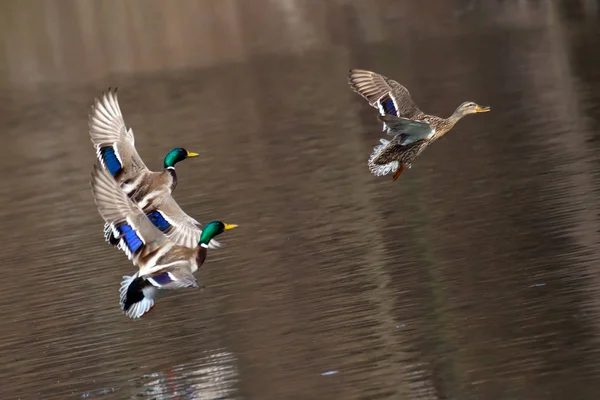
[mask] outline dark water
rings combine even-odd
[[[0,398],[5,399],[491,399],[597,399],[600,394],[600,217],[600,51],[599,3],[592,1],[432,1],[427,10],[416,1],[218,1],[173,3],[149,2],[2,2],[0,78],[1,258]],[[164,153],[179,145],[202,155],[177,166],[181,182],[174,195],[187,212],[203,222],[218,218],[241,226],[221,237],[225,248],[212,252],[198,276],[207,289],[175,291],[158,300],[156,309],[141,321],[129,321],[118,309],[120,276],[136,271],[123,255],[105,245],[88,183],[94,155],[87,131],[88,107],[100,91],[116,84],[127,124],[133,127],[139,152],[151,168],[159,170]],[[370,68],[402,81],[424,111],[446,116],[465,99],[491,105],[492,113],[467,117],[446,137],[427,150],[397,182],[369,175],[366,157],[382,135],[373,110],[346,86],[348,68]]]

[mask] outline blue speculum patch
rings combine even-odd
[[[387,99],[381,102],[383,108],[385,113],[391,115],[398,116],[397,111],[391,98],[387,98]]]
[[[114,176],[123,168],[117,157],[113,148],[111,147],[103,147],[100,151],[102,157],[106,166],[110,173]]]
[[[121,234],[124,241],[131,253],[134,253],[142,247],[143,243],[135,231],[131,227],[130,225],[124,224],[117,228]]]
[[[172,280],[169,275],[169,274],[165,272],[154,276],[152,278],[156,283],[162,286],[172,282]]]
[[[171,226],[167,220],[166,222],[166,220],[159,211],[155,211],[148,213],[147,216],[152,223],[159,229],[164,232],[165,231]]]

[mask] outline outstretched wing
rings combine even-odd
[[[378,109],[382,116],[387,114],[399,117],[412,118],[423,114],[421,110],[415,104],[408,90],[401,84],[384,76],[371,71],[359,69],[351,69],[349,75],[349,83],[352,89],[368,101],[371,106]]]
[[[137,176],[148,169],[137,152],[132,129],[127,129],[118,103],[116,90],[109,89],[107,93],[102,93],[101,97],[95,101],[89,116],[89,131],[92,142],[96,150],[97,157],[103,167],[121,183],[129,177]]]
[[[149,253],[170,242],[152,223],[139,207],[132,202],[118,186],[108,170],[100,167],[95,163],[93,170],[91,183],[92,191],[99,213],[110,227],[118,243],[118,247],[125,252],[130,260],[137,266],[139,257],[143,253]]]
[[[162,200],[155,208],[154,210],[147,213],[148,218],[175,244],[191,248],[197,247],[202,233],[201,224],[184,212],[171,195],[166,195]],[[220,243],[214,239],[209,242],[209,248],[213,249],[221,247]]]

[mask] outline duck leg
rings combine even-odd
[[[393,181],[396,181],[402,172],[403,172],[404,168],[404,164],[402,163],[401,162],[397,170],[394,174],[393,177]]]

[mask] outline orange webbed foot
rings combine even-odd
[[[147,312],[146,310],[146,313],[143,314],[143,316],[147,315],[149,313],[154,309],[155,305],[154,303]]]
[[[404,168],[404,164],[402,163],[401,162],[397,170],[394,174],[393,177],[393,181],[396,181],[402,172],[403,172]]]

